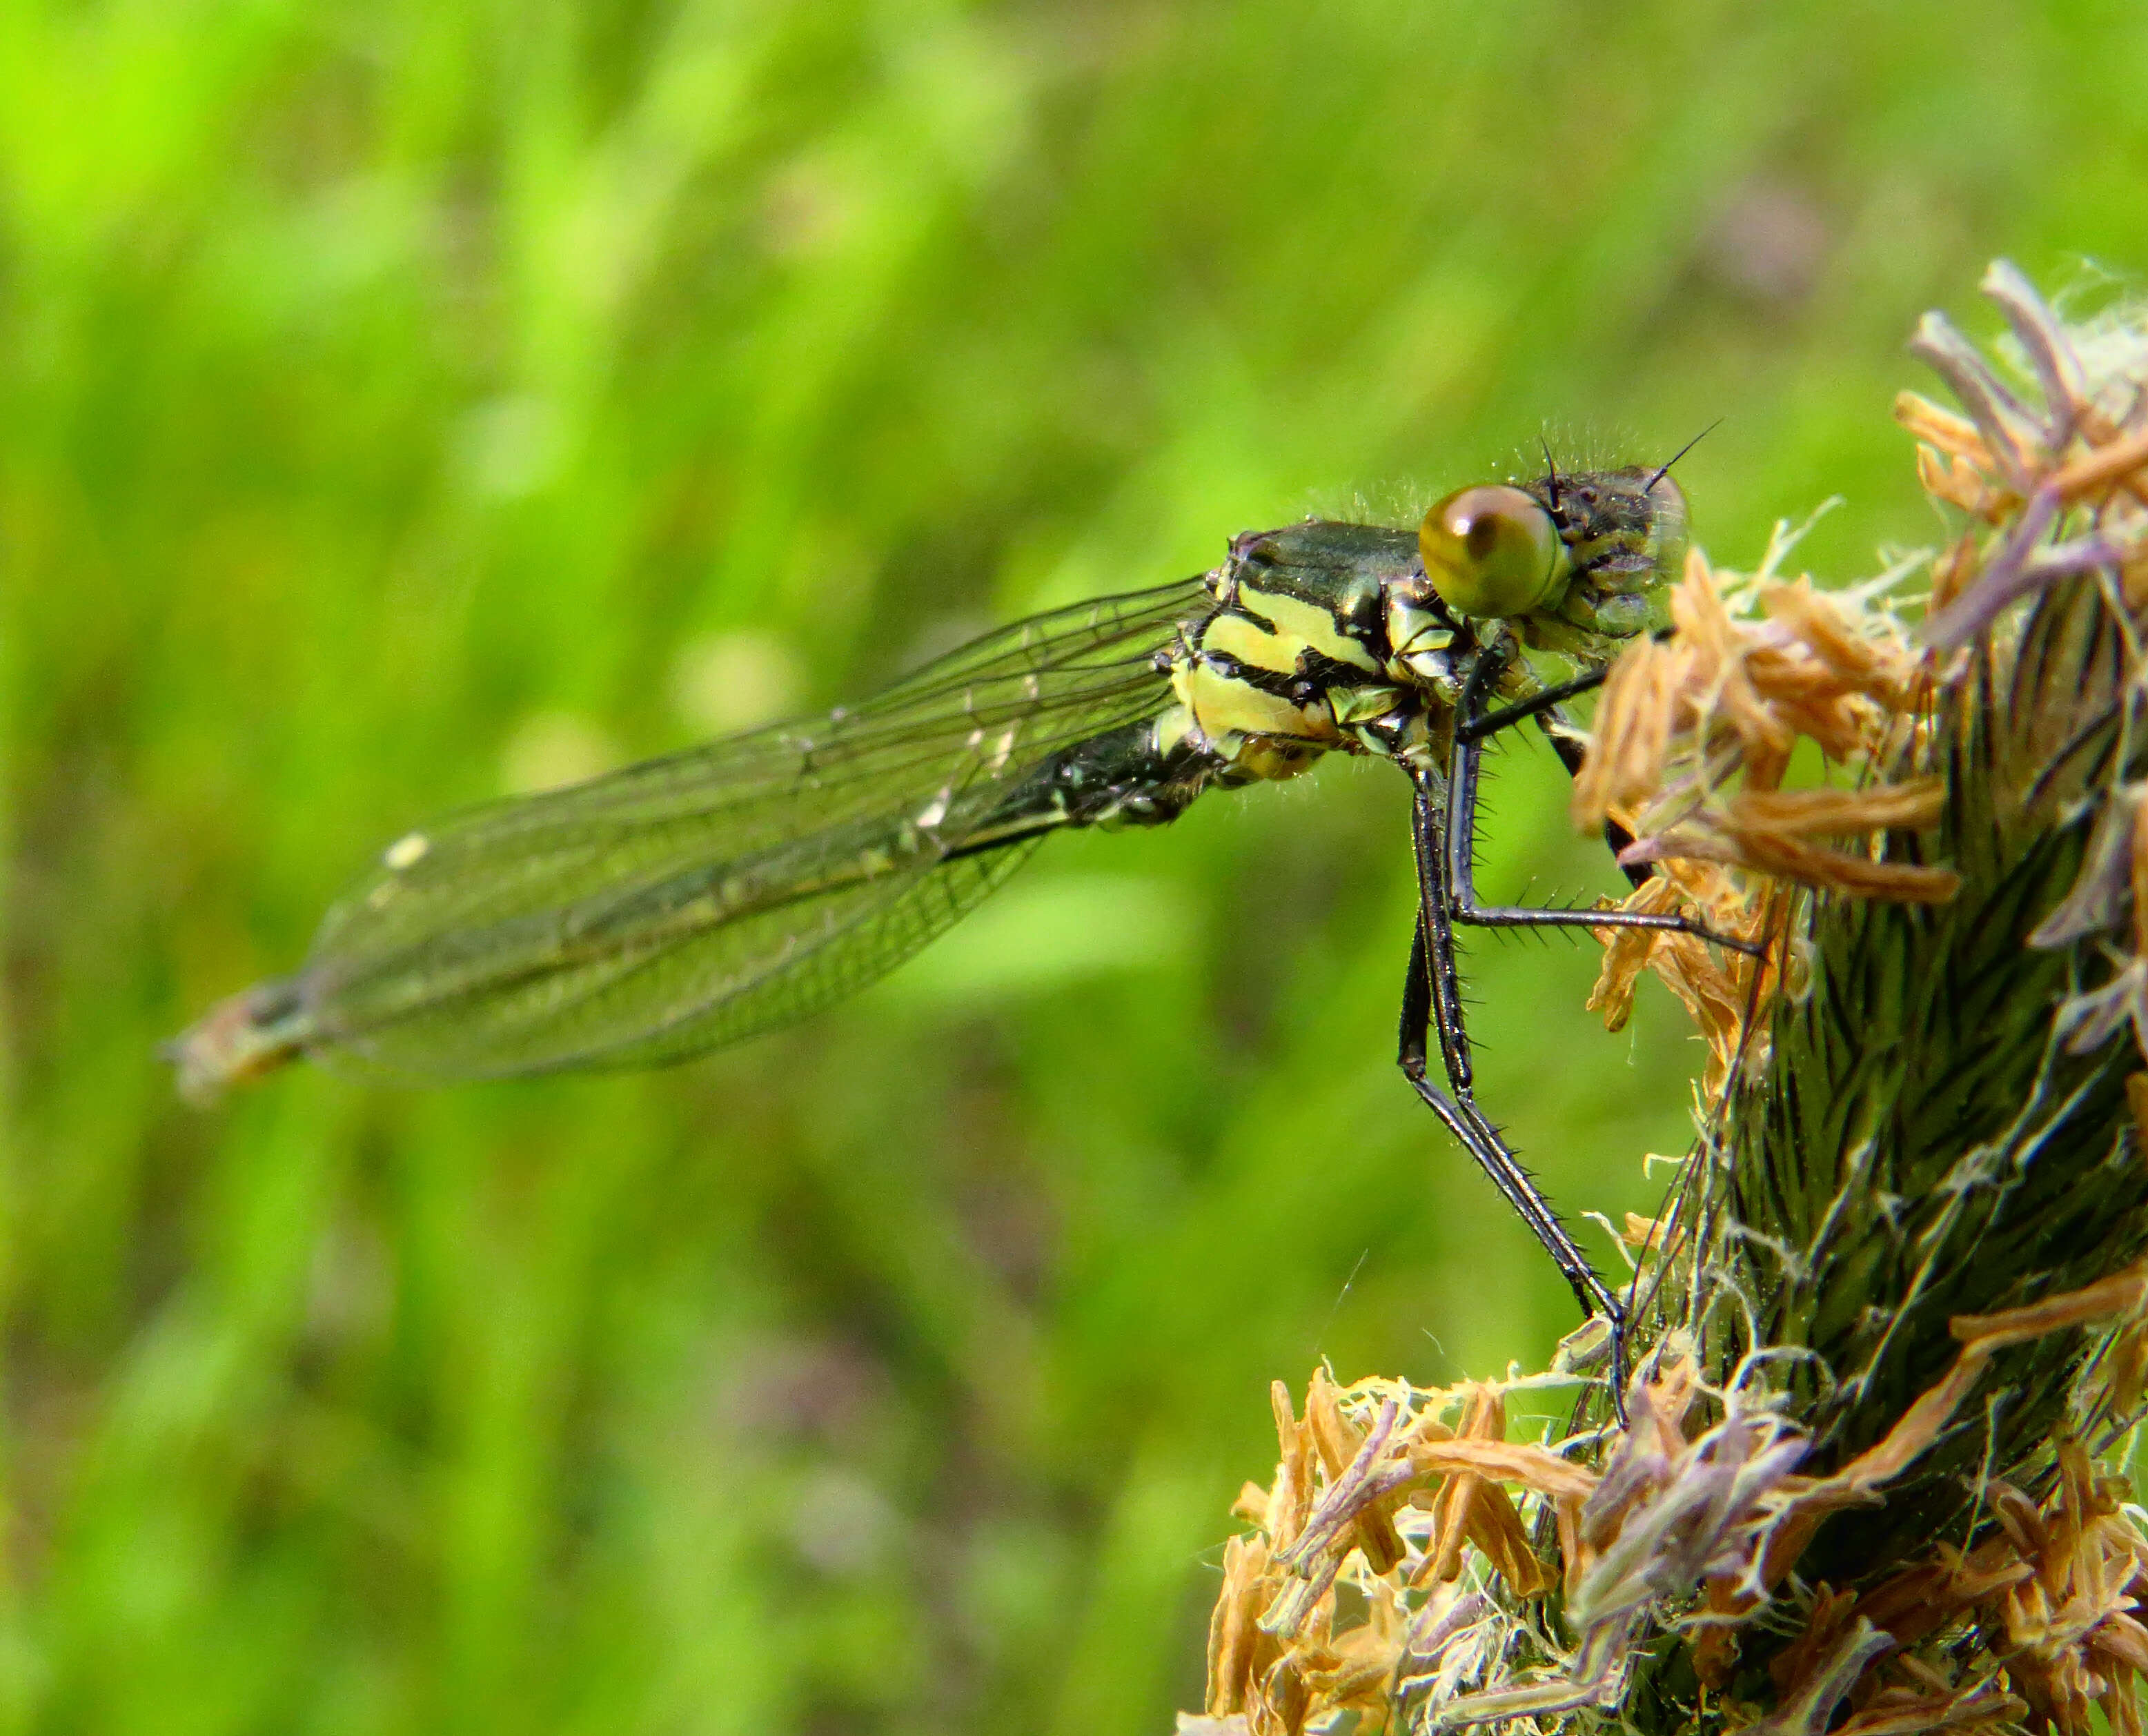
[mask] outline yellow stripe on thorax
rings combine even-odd
[[[1242,585],[1239,594],[1242,606],[1272,622],[1277,639],[1297,647],[1313,650],[1330,658],[1368,671],[1377,670],[1379,665],[1369,650],[1356,639],[1344,633],[1331,610],[1295,596]],[[1262,665],[1288,670],[1296,670],[1296,650],[1290,662]]]
[[[1181,668],[1174,675],[1174,690],[1204,735],[1220,746],[1232,735],[1287,737],[1325,746],[1338,740],[1332,713],[1323,701],[1315,708],[1300,708],[1279,696],[1265,693],[1206,664],[1197,663]]]
[[[1245,614],[1227,610],[1210,620],[1201,635],[1200,649],[1260,669],[1295,675],[1305,642],[1273,632]]]
[[[1308,652],[1374,674],[1381,666],[1363,645],[1345,633],[1330,611],[1293,596],[1247,587],[1202,626],[1193,655],[1174,671],[1174,689],[1194,725],[1247,774],[1266,778],[1294,775],[1325,750],[1346,744],[1325,693],[1308,706],[1265,691],[1212,665],[1203,656],[1229,660],[1246,667],[1290,675],[1300,674]]]

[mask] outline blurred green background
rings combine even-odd
[[[181,1109],[151,1048],[216,997],[297,961],[323,906],[379,842],[434,811],[856,694],[988,622],[1209,566],[1230,533],[1320,509],[1395,513],[1504,464],[1547,427],[1562,453],[1659,458],[1725,418],[1681,468],[1712,551],[1749,564],[1774,517],[1848,495],[1807,548],[1823,574],[1936,534],[1886,412],[1914,315],[1939,303],[1985,332],[1974,279],[2002,251],[2043,278],[2148,263],[2148,27],[2130,7],[1095,3],[46,3],[0,7],[0,1292],[6,1359],[0,1727],[109,1732],[1138,1732],[1192,1701],[1227,1503],[1273,1461],[1266,1386],[1314,1364],[1438,1382],[1542,1357],[1576,1317],[1558,1278],[1393,1073],[1393,1018],[1410,913],[1403,785],[1387,768],[1337,764],[1297,786],[1211,800],[1166,834],[1067,840],[914,967],[811,1026],[665,1074],[410,1093],[296,1070],[208,1115]],[[1475,945],[1483,1094],[1570,1209],[1650,1208],[1641,1153],[1682,1148],[1695,1047],[1659,990],[1619,1038],[1582,1010],[1595,949]],[[1565,822],[1556,767],[1540,748],[1506,756],[1483,876],[1496,893],[1590,893],[1615,882]]]

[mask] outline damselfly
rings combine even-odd
[[[1581,755],[1558,707],[1600,681],[1619,645],[1656,626],[1684,543],[1684,499],[1666,470],[1634,467],[1465,488],[1439,501],[1415,530],[1318,519],[1234,538],[1221,565],[1194,580],[1045,614],[985,636],[857,707],[735,735],[557,790],[476,808],[404,835],[329,915],[303,970],[228,1000],[170,1046],[184,1086],[198,1095],[303,1054],[436,1080],[674,1061],[799,1019],[893,968],[986,896],[1052,832],[1168,823],[1204,792],[1297,776],[1327,752],[1370,755],[1397,764],[1412,786],[1418,909],[1402,997],[1399,1064],[1414,1090],[1483,1168],[1556,1262],[1583,1307],[1610,1324],[1614,1371],[1623,1354],[1623,1309],[1478,1103],[1454,953],[1453,926],[1704,929],[1683,915],[1484,905],[1471,876],[1482,743],[1533,718],[1570,771]],[[1563,657],[1577,675],[1548,685],[1529,652]],[[1428,1076],[1435,1040],[1446,1088]]]

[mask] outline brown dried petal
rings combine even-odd
[[[1934,614],[1939,613],[1975,581],[1981,566],[1980,554],[1975,534],[1965,531],[1950,550],[1935,563],[1932,574],[1932,594],[1927,608]]]
[[[2055,472],[2045,484],[2069,503],[2081,500],[2148,469],[2148,429],[2143,429],[2103,447]]]
[[[1998,524],[2020,504],[2020,497],[2005,489],[1993,486],[1985,473],[1965,459],[1945,457],[1927,447],[1920,447],[1917,464],[1920,484],[1932,498],[1954,506],[1988,524]]]
[[[1458,1439],[1444,1442],[1410,1441],[1407,1448],[1413,1466],[1425,1473],[1474,1474],[1518,1483],[1544,1495],[1586,1497],[1598,1487],[1598,1474],[1542,1448],[1526,1443],[1474,1439]]]
[[[1304,1670],[1304,1680],[1315,1708],[1323,1710],[1375,1698],[1382,1693],[1393,1672],[1396,1648],[1368,1644],[1370,1637],[1361,1628],[1341,1638],[1331,1661],[1321,1668]]]
[[[2090,1643],[2115,1661],[2132,1670],[2148,1673],[2148,1628],[2131,1616],[2122,1612],[2114,1612],[2103,1618],[2090,1635]]]
[[[1769,587],[1759,599],[1765,614],[1790,631],[1838,679],[1859,692],[1892,705],[1905,701],[1919,663],[1904,643],[1876,640],[1857,631],[1841,605],[1817,591],[1808,577],[1790,584]]]
[[[1893,408],[1894,419],[1918,441],[1948,454],[1989,468],[1992,465],[1991,455],[1975,425],[1971,420],[1937,404],[1913,390],[1898,392]]]
[[[1675,649],[1644,640],[1629,647],[1611,669],[1602,690],[1591,740],[1572,792],[1572,810],[1578,825],[1599,825],[1612,807],[1640,803],[1652,795],[1660,782],[1670,741],[1685,660]]]
[[[1606,948],[1598,977],[1586,1004],[1588,1011],[1602,1011],[1607,1031],[1622,1030],[1631,1013],[1634,994],[1642,971],[1648,967],[1664,931],[1614,926],[1593,931]],[[1680,886],[1668,875],[1653,876],[1612,909],[1659,916],[1676,910],[1682,901]]]
[[[1822,787],[1794,790],[1740,791],[1728,802],[1728,826],[1736,833],[1762,832],[1790,835],[1838,835],[1891,829],[1923,830],[1937,823],[1946,796],[1941,779],[1925,777],[1854,790]]]
[[[1467,1511],[1470,1538],[1518,1597],[1535,1596],[1549,1587],[1550,1575],[1530,1548],[1525,1528],[1510,1498],[1496,1485],[1481,1483]]]
[[[1267,1638],[1256,1625],[1272,1593],[1273,1583],[1267,1573],[1270,1558],[1267,1541],[1257,1537],[1234,1537],[1226,1542],[1223,1562],[1224,1583],[1212,1616],[1208,1642],[1206,1708],[1211,1715],[1221,1716],[1240,1709],[1257,1664],[1256,1652]]]
[[[1342,1413],[1337,1400],[1337,1390],[1324,1368],[1316,1368],[1308,1384],[1305,1421],[1325,1473],[1331,1479],[1339,1477],[1356,1456],[1363,1442],[1363,1432]]]
[[[1811,846],[1767,833],[1739,833],[1736,840],[1747,865],[1818,889],[1857,897],[1897,902],[1935,903],[1950,901],[1958,890],[1960,877],[1950,869],[1908,864],[1874,862],[1868,856]]]
[[[2005,1689],[1996,1679],[1986,1679],[1955,1696],[1915,1697],[1893,1693],[1876,1698],[1869,1707],[1836,1728],[1830,1736],[1921,1736],[1921,1733],[1959,1729],[1989,1723],[2016,1722],[2028,1708],[2025,1703]]]
[[[1287,1387],[1280,1380],[1272,1382],[1271,1395],[1281,1454],[1264,1528],[1277,1550],[1287,1548],[1297,1539],[1312,1508],[1312,1493],[1308,1433],[1297,1421]]]

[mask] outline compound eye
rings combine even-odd
[[[1420,526],[1419,545],[1425,569],[1437,594],[1453,612],[1477,619],[1523,615],[1555,600],[1572,573],[1571,559],[1553,519],[1541,504],[1520,489],[1504,485],[1478,485],[1456,491],[1433,506]]]

